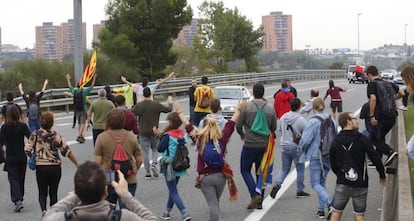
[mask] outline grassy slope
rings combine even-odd
[[[414,107],[410,105],[409,106],[409,110],[404,112],[404,117],[406,133],[407,143],[408,141],[414,133],[414,123],[413,125],[414,119]],[[414,161],[412,160],[410,160],[410,165],[411,179],[413,199],[414,199]]]

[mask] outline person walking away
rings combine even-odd
[[[127,109],[125,101],[125,97],[122,95],[117,95],[114,100],[117,107],[119,109],[123,111],[125,119],[125,122],[124,129],[128,131],[132,131],[135,135],[138,135],[139,134],[139,130],[136,117],[135,114],[134,114]]]
[[[80,143],[84,143],[85,141],[83,134],[85,128],[85,124],[87,115],[87,105],[86,103],[87,97],[90,93],[94,86],[96,81],[97,74],[94,75],[90,87],[85,87],[79,88],[79,84],[77,84],[76,88],[73,87],[71,83],[71,76],[68,74],[66,74],[67,83],[70,91],[70,93],[72,93],[74,97],[74,103],[76,115],[79,126],[78,131],[78,135],[76,141]]]
[[[311,118],[314,114],[313,110],[312,109],[312,104],[313,100],[317,98],[319,96],[319,92],[318,88],[312,88],[310,91],[310,99],[306,101],[304,105],[301,109],[299,113],[305,115],[305,119],[307,120]]]
[[[364,221],[366,208],[368,187],[368,173],[365,162],[365,156],[367,155],[376,167],[380,178],[380,183],[384,188],[386,184],[386,179],[385,170],[380,158],[374,149],[373,144],[364,136],[358,132],[359,126],[358,119],[350,112],[344,112],[339,115],[338,119],[339,125],[342,129],[332,142],[330,153],[330,159],[332,170],[337,177],[336,185],[332,203],[330,210],[332,214],[328,214],[328,220],[335,221],[339,221],[346,206],[349,199],[352,198],[354,209],[354,218],[358,221]]]
[[[219,203],[226,183],[225,166],[228,162],[224,162],[225,154],[227,151],[227,145],[235,127],[235,124],[240,114],[248,102],[244,101],[239,103],[235,113],[229,121],[226,121],[224,128],[220,128],[219,122],[209,115],[204,119],[205,125],[201,130],[197,130],[195,126],[190,123],[182,112],[181,107],[178,102],[174,102],[174,108],[181,121],[184,125],[187,133],[196,144],[197,153],[197,168],[198,176],[197,181],[205,199],[206,199],[209,209],[209,221],[219,221]],[[206,163],[205,159],[206,150],[207,146],[213,144],[218,145],[217,149],[220,153],[223,164],[216,167],[211,164]],[[219,99],[213,99],[212,106],[214,101]]]
[[[21,122],[21,114],[18,109],[16,105],[11,105],[8,109],[6,113],[6,121],[1,128],[0,133],[0,147],[4,147],[5,169],[8,174],[8,179],[10,184],[10,188],[11,200],[15,206],[14,212],[19,212],[22,210],[24,197],[25,187],[24,189],[26,170],[27,160],[26,156],[24,152],[24,137],[28,138],[30,135],[30,131],[26,124]]]
[[[323,99],[325,101],[328,96],[332,97],[331,98],[331,101],[330,106],[332,111],[332,115],[333,119],[336,119],[336,112],[341,113],[342,111],[342,99],[340,93],[341,92],[345,92],[348,90],[345,88],[341,88],[334,85],[334,81],[333,80],[329,80],[329,86]]]
[[[255,174],[259,173],[260,164],[263,157],[268,140],[268,136],[264,136],[252,133],[251,128],[257,112],[261,107],[264,112],[267,124],[272,134],[276,129],[276,115],[273,108],[264,98],[264,85],[258,83],[253,86],[253,100],[249,101],[245,109],[241,113],[236,125],[237,132],[244,141],[244,146],[243,144],[240,160],[240,168],[243,179],[248,189],[251,199],[246,209],[255,209],[258,205],[259,207],[264,195],[264,189],[260,193],[256,192],[256,182],[251,173],[253,164],[255,164]],[[256,181],[258,178],[256,174]]]
[[[106,92],[106,99],[110,101],[115,105],[116,105],[115,102],[115,97],[112,93],[111,87],[108,85],[107,84],[104,88]]]
[[[161,171],[165,176],[166,183],[168,190],[168,198],[165,210],[160,217],[162,219],[167,220],[171,219],[171,211],[174,205],[176,205],[180,212],[182,216],[182,220],[185,221],[191,220],[190,216],[187,212],[186,208],[178,192],[177,188],[180,177],[188,175],[186,170],[177,171],[172,167],[172,163],[177,154],[178,149],[182,145],[186,145],[188,138],[188,134],[184,134],[186,132],[180,129],[182,122],[177,112],[172,112],[167,115],[167,123],[166,127],[163,132],[157,131],[153,126],[153,132],[158,135],[161,135],[161,139],[157,147],[158,151],[162,153],[162,157],[160,161],[160,165]]]
[[[62,161],[59,156],[59,151],[62,156],[67,157],[77,168],[78,162],[68,145],[58,132],[53,130],[54,120],[54,116],[52,112],[45,112],[40,119],[40,129],[31,133],[29,140],[24,149],[24,150],[29,157],[34,150],[36,161],[36,177],[39,195],[39,202],[43,217],[46,211],[47,196],[49,195],[50,202],[50,206],[52,206],[57,202],[58,196],[58,189],[62,172]]]
[[[332,198],[329,194],[326,189],[326,178],[330,169],[330,163],[329,154],[323,156],[320,149],[321,139],[321,126],[322,122],[316,117],[320,117],[325,120],[331,117],[324,111],[325,107],[324,101],[320,98],[316,98],[313,102],[313,111],[316,115],[310,119],[309,119],[303,131],[300,141],[298,145],[298,150],[301,154],[299,158],[299,163],[305,163],[306,161],[310,161],[309,167],[310,175],[310,179],[311,185],[314,190],[318,195],[319,199],[318,209],[316,215],[321,219],[325,218],[325,207],[329,206],[332,202]]]
[[[215,119],[221,130],[224,128],[227,121],[221,113],[221,103],[219,99],[215,98],[213,98],[210,103],[210,108],[212,112],[212,113],[207,115],[207,116],[212,118]],[[199,125],[198,126],[199,128],[203,128],[204,126],[204,120],[205,119],[201,120]]]
[[[367,86],[367,94],[369,98],[370,109],[369,109],[371,125],[376,129],[376,134],[371,134],[371,140],[376,147],[376,149],[381,156],[384,154],[388,156],[384,163],[384,166],[389,166],[398,155],[398,153],[391,148],[385,141],[385,137],[395,124],[397,116],[397,111],[395,103],[395,99],[401,98],[403,96],[403,92],[399,90],[399,87],[395,84],[385,81],[379,78],[378,73],[378,69],[374,66],[369,66],[366,71],[370,81]],[[390,106],[390,113],[385,113],[384,107]],[[389,105],[385,104],[388,103]]]
[[[40,127],[40,118],[41,114],[40,105],[40,101],[42,97],[48,83],[47,79],[44,80],[43,86],[41,90],[37,96],[35,91],[29,91],[28,96],[24,93],[22,83],[19,83],[18,87],[21,95],[26,104],[27,108],[27,114],[29,127],[31,132],[32,132],[39,129]]]
[[[72,219],[79,220],[111,220],[116,215],[120,215],[120,221],[154,221],[158,220],[155,215],[128,192],[128,184],[123,175],[120,171],[116,171],[119,180],[108,183],[104,172],[99,164],[89,161],[87,161],[79,166],[74,176],[74,191],[69,193],[68,195],[53,206],[48,210],[43,218],[43,221],[61,221],[72,220],[67,215],[72,215]],[[128,209],[115,210],[114,206],[105,200],[108,186],[114,187],[117,195],[126,203]]]
[[[295,88],[291,85],[291,81],[288,79],[284,79],[283,82],[286,82],[288,87],[289,87],[291,93],[296,97],[297,97],[297,92],[296,88]],[[281,92],[282,88],[279,89],[274,93],[273,98],[275,98],[278,93]]]
[[[208,114],[211,113],[210,104],[211,99],[215,97],[214,92],[208,85],[208,77],[204,76],[201,79],[201,81],[202,85],[197,87],[194,93],[196,104],[194,111],[194,125],[199,125],[200,121]]]
[[[85,129],[89,130],[91,126],[91,119],[93,114],[93,126],[92,130],[93,138],[93,144],[95,147],[95,144],[97,136],[105,130],[105,126],[106,118],[108,112],[115,107],[112,102],[106,99],[106,90],[104,89],[99,89],[98,92],[98,99],[93,102],[92,103],[89,108],[89,109],[86,122],[87,122],[87,128]]]
[[[158,152],[156,146],[158,141],[158,137],[153,133],[153,127],[158,127],[159,123],[159,117],[161,113],[167,113],[172,111],[173,105],[172,97],[170,95],[167,100],[168,106],[165,106],[158,102],[151,100],[151,92],[150,88],[146,87],[143,92],[144,96],[144,100],[138,103],[132,110],[133,113],[139,117],[139,124],[140,130],[139,135],[139,139],[143,152],[144,157],[145,179],[151,179],[150,168],[154,177],[158,177],[158,171],[157,166],[158,162]],[[149,152],[152,149],[152,162],[150,167]]]
[[[307,120],[298,113],[302,105],[301,99],[297,98],[293,98],[290,103],[291,110],[282,116],[280,120],[280,130],[281,134],[280,143],[282,149],[281,152],[281,168],[274,186],[270,194],[271,198],[275,198],[277,193],[280,189],[283,182],[290,171],[291,165],[294,161],[297,173],[296,186],[296,198],[310,197],[310,194],[304,191],[305,186],[304,183],[304,173],[305,167],[304,163],[299,163],[299,158],[300,154],[297,149],[297,146],[300,140],[300,138],[306,125]]]
[[[106,118],[107,129],[105,131],[98,135],[96,142],[94,153],[94,159],[98,164],[102,166],[105,171],[113,170],[112,165],[115,151],[118,145],[122,145],[122,149],[125,151],[132,169],[130,174],[126,177],[125,177],[128,184],[128,190],[132,196],[135,196],[137,185],[137,173],[142,164],[142,160],[141,149],[135,135],[124,129],[125,116],[122,110],[115,108],[109,111]],[[126,208],[126,202],[122,201],[122,196],[121,199],[112,186],[108,186],[106,200],[114,204],[118,202],[120,208]]]
[[[14,103],[14,96],[12,92],[7,92],[6,97],[7,102],[2,106],[0,118],[0,124],[2,124],[4,119],[5,123],[7,119],[6,114],[8,109],[12,106],[16,106],[18,109],[19,114],[20,116],[19,120],[22,122],[26,122],[26,120],[24,116],[21,108],[18,104]]]
[[[281,90],[279,93],[278,92],[274,98],[274,108],[278,119],[281,119],[282,115],[290,111],[290,102],[295,96],[290,92],[290,88],[288,86],[287,81],[286,83],[285,81],[281,83]]]
[[[194,117],[194,109],[196,105],[196,103],[194,95],[195,90],[197,87],[197,80],[193,79],[192,80],[191,85],[188,90],[189,98],[189,107],[190,119],[189,119],[191,123],[193,123]]]

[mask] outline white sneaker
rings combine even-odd
[[[408,109],[407,107],[402,105],[403,106],[398,107],[398,109],[405,111]]]

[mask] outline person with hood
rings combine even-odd
[[[291,111],[284,114],[280,120],[280,130],[281,134],[280,143],[282,149],[281,152],[281,160],[282,166],[281,168],[274,186],[270,194],[270,196],[274,199],[281,186],[283,182],[290,171],[292,162],[294,162],[296,167],[297,175],[297,189],[296,198],[310,197],[310,194],[304,191],[304,177],[305,163],[299,163],[299,156],[300,154],[297,149],[298,142],[305,127],[307,122],[305,118],[300,115],[299,111],[302,104],[301,100],[298,98],[293,98],[290,103]]]
[[[318,116],[325,120],[330,117],[325,111],[324,113],[325,105],[324,101],[320,98],[316,98],[313,102],[313,111],[316,115],[310,119],[309,119],[303,131],[300,141],[298,145],[298,150],[301,154],[299,158],[299,163],[305,163],[306,161],[310,161],[309,165],[310,177],[310,181],[311,185],[314,190],[318,195],[319,199],[318,209],[316,215],[321,219],[325,218],[325,207],[330,205],[332,201],[332,198],[329,194],[326,189],[326,180],[328,173],[330,169],[330,162],[329,155],[323,157],[319,148],[321,137],[321,121],[315,117]]]
[[[291,89],[288,86],[288,84],[285,80],[283,83],[282,81],[281,87],[282,87],[280,92],[276,94],[276,95],[274,98],[274,109],[276,113],[278,119],[282,119],[280,118],[286,113],[290,111],[290,101],[295,97],[293,93],[291,93]]]
[[[221,103],[219,99],[215,98],[213,98],[210,103],[210,106],[212,113],[207,115],[208,116],[214,119],[215,119],[221,130],[224,128],[227,122],[227,119],[224,118],[221,113]],[[204,126],[204,119],[200,121],[199,128],[203,128]]]
[[[336,186],[331,207],[328,214],[328,220],[339,221],[346,206],[350,198],[352,198],[354,209],[354,214],[355,220],[361,221],[365,220],[364,215],[366,208],[368,185],[368,173],[365,164],[365,157],[368,156],[376,168],[380,178],[380,184],[385,187],[386,181],[385,169],[378,154],[374,149],[373,144],[365,136],[358,132],[359,126],[359,122],[352,112],[344,112],[339,115],[338,119],[339,125],[342,129],[336,137],[332,141],[330,153],[330,159],[332,170],[337,176]]]
[[[164,213],[159,217],[162,219],[167,220],[171,219],[170,213],[175,204],[181,213],[182,217],[182,221],[186,221],[191,220],[190,216],[187,212],[186,208],[181,198],[177,189],[178,184],[180,177],[185,176],[188,174],[186,170],[180,171],[176,171],[170,168],[176,154],[179,145],[187,143],[188,138],[188,134],[185,133],[185,131],[180,129],[182,122],[179,115],[183,112],[180,111],[180,113],[176,112],[169,113],[166,118],[167,122],[167,125],[163,132],[158,131],[155,126],[152,129],[155,135],[161,135],[160,141],[157,147],[158,151],[162,153],[162,157],[160,160],[160,172],[164,174],[166,183],[168,190],[168,198],[166,207]],[[169,170],[172,171],[172,173],[169,173]]]
[[[336,112],[341,113],[342,111],[342,99],[340,93],[341,92],[345,92],[348,90],[345,88],[336,87],[333,80],[329,80],[329,86],[323,99],[325,101],[328,96],[332,97],[331,98],[331,101],[330,106],[332,110],[332,115],[333,119],[336,119]]]

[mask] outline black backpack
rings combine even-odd
[[[377,92],[376,97],[377,95],[377,100],[379,105],[380,113],[381,111],[381,116],[392,117],[396,117],[397,115],[397,110],[395,98],[395,91],[391,83],[386,81],[381,80],[379,81],[374,81],[376,86]]]
[[[176,153],[172,164],[173,170],[179,172],[187,170],[190,166],[190,162],[189,153],[187,146],[186,147],[184,139],[179,139],[178,142]],[[169,157],[169,151],[167,146],[167,154]]]
[[[320,129],[320,136],[321,138],[319,147],[321,155],[324,156],[328,156],[330,152],[332,142],[336,136],[337,135],[337,131],[334,124],[333,120],[329,117],[325,119],[319,116],[316,115],[311,118],[315,118],[317,119],[321,122]]]
[[[76,90],[73,96],[74,102],[74,110],[77,111],[84,111],[84,107],[83,94],[82,89],[78,89],[80,90]]]
[[[28,105],[28,117],[30,120],[34,120],[39,118],[40,116],[40,110],[39,103],[37,102],[30,102]]]

